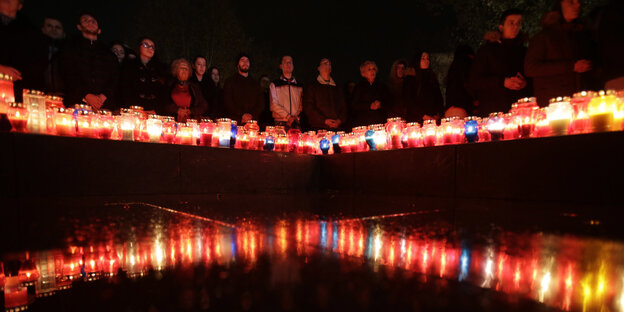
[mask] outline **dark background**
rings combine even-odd
[[[26,0],[23,11],[37,27],[45,15],[56,16],[63,21],[68,36],[77,34],[76,23],[80,11],[88,10],[99,16],[102,31],[101,38],[106,41],[121,40],[136,49],[136,42],[146,35],[154,38],[160,59],[167,63],[178,57],[191,58],[196,55],[207,56],[209,64],[221,68],[223,79],[234,73],[234,56],[244,50],[252,56],[252,74],[257,77],[264,73],[273,78],[279,74],[278,66],[280,55],[287,53],[294,56],[297,77],[305,81],[315,78],[318,61],[324,57],[331,58],[334,69],[334,78],[340,82],[359,80],[359,63],[370,58],[379,64],[379,77],[386,79],[393,61],[399,58],[412,59],[417,48],[433,52],[432,66],[439,74],[442,84],[455,47],[462,43],[470,44],[476,51],[486,30],[495,30],[500,15],[506,8],[517,7],[525,10],[524,31],[530,34],[538,32],[540,15],[552,7],[553,0],[424,0],[402,1],[394,0],[288,1],[284,0],[264,1],[229,0],[138,0],[134,1],[110,0],[105,1],[87,0],[80,1],[58,0]],[[585,16],[590,16],[594,9],[608,0],[588,0],[583,3]]]

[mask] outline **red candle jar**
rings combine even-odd
[[[488,130],[487,123],[488,125],[488,118],[484,118],[478,121],[479,127],[478,134],[479,138],[479,142],[487,142],[491,140],[491,136]]]
[[[170,144],[174,143],[175,138],[177,133],[177,126],[174,118],[169,116],[167,116],[163,121],[162,135],[163,141],[164,143],[168,143]]]
[[[45,102],[46,108],[58,109],[59,108],[64,107],[63,102],[63,98],[58,96],[48,95],[47,97],[46,95]]]
[[[574,94],[570,102],[573,108],[573,112],[572,123],[570,127],[571,132],[575,134],[583,133],[587,133],[591,132],[591,127],[589,115],[588,110],[588,106],[590,102],[596,95],[596,93],[592,91],[583,91]]]
[[[385,130],[387,134],[390,138],[390,149],[399,149],[403,148],[402,140],[403,130],[405,127],[405,123],[402,118],[398,117],[393,118],[388,118],[386,123]]]
[[[504,136],[504,140],[509,140],[518,139],[519,137],[519,127],[517,126],[517,122],[515,118],[514,118],[512,114],[508,113],[509,114],[503,114],[503,118],[505,123],[505,127],[503,133]]]
[[[93,129],[95,132],[95,137],[102,139],[111,139],[115,126],[115,121],[110,110],[101,109],[97,113],[93,115]]]
[[[534,130],[535,126],[535,115],[539,107],[537,104],[535,97],[528,97],[519,100],[516,105],[517,105],[517,109],[512,115],[513,118],[518,128],[518,138],[527,138],[531,136]]]
[[[314,131],[308,131],[304,136],[305,142],[304,149],[304,153],[307,154],[315,154],[316,152],[316,132]]]
[[[288,151],[291,152],[300,152],[299,149],[300,142],[301,138],[301,131],[298,129],[296,129],[292,128],[294,129],[289,129],[288,134]]]
[[[8,309],[13,309],[17,311],[21,311],[17,308],[27,307],[28,303],[28,295],[26,287],[20,287],[20,281],[18,277],[7,277],[6,279],[4,291],[4,307]]]
[[[76,130],[76,122],[74,116],[74,109],[70,108],[59,108],[54,114],[56,135],[64,136],[75,136]]]
[[[203,146],[211,146],[212,144],[212,139],[215,127],[214,123],[209,119],[202,119],[199,125],[201,134],[200,137],[200,145]]]
[[[265,139],[267,136],[268,135],[264,132],[260,132],[257,137],[256,141],[257,145],[256,146],[256,150],[260,150],[260,151],[264,150],[265,140]]]
[[[15,102],[14,90],[13,79],[11,76],[0,74],[0,113],[5,114],[8,107],[8,103],[12,103]]]
[[[8,108],[7,115],[12,127],[12,132],[26,132],[27,128],[28,118],[28,111],[22,103],[10,103]]]
[[[421,129],[419,123],[415,122],[409,122],[411,123],[407,123],[406,127],[407,141],[407,146],[410,148],[414,148],[422,146],[422,136]]]
[[[193,127],[185,123],[183,124],[179,124],[179,128],[176,137],[176,142],[177,144],[190,145],[194,145],[193,142]]]
[[[535,118],[535,124],[534,137],[546,137],[550,135],[550,125],[547,116],[546,108],[539,108],[536,113]]]
[[[431,146],[435,146],[437,141],[437,127],[436,120],[430,119],[432,120],[426,120],[424,121],[422,130],[423,134],[423,145],[427,147]]]
[[[361,126],[357,127],[354,127],[352,130],[356,137],[356,140],[352,143],[354,143],[354,145],[352,149],[353,152],[361,152],[368,151],[369,147],[367,143],[366,142],[366,133],[368,129],[366,126]]]
[[[76,118],[77,125],[76,130],[77,130],[76,134],[80,137],[85,137],[89,138],[94,137],[93,119],[93,113],[89,111],[83,110],[78,110]]]

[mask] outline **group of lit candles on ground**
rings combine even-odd
[[[265,132],[261,132],[257,121],[250,121],[243,125],[237,125],[236,121],[224,118],[213,121],[209,119],[196,120],[190,119],[183,123],[177,123],[173,117],[148,114],[139,105],[121,109],[118,116],[107,110],[94,111],[89,105],[78,104],[73,108],[64,108],[61,97],[47,96],[40,91],[25,90],[23,94],[24,103],[14,103],[11,80],[0,79],[0,113],[6,113],[14,132],[18,132],[105,139],[190,145],[312,154],[332,154],[423,147],[454,144],[506,140],[533,137],[540,137],[622,130],[624,121],[624,91],[579,92],[570,97],[551,98],[549,107],[541,108],[537,105],[535,98],[524,98],[513,104],[509,113],[492,113],[489,117],[443,118],[439,126],[435,120],[425,120],[422,126],[415,122],[406,123],[402,118],[388,118],[387,123],[356,127],[350,133],[321,130],[302,133],[299,129],[286,130],[280,126],[267,126]]]

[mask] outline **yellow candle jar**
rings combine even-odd
[[[601,132],[610,130],[614,121],[614,114],[617,108],[617,98],[613,92],[600,91],[598,95],[591,100],[588,107],[588,112],[590,117],[590,121],[593,132]]]

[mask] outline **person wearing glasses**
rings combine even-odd
[[[136,105],[141,106],[147,111],[160,111],[163,105],[165,78],[164,80],[166,70],[163,64],[155,58],[156,46],[153,40],[147,37],[140,40],[138,51],[139,56],[134,59],[126,59],[122,71],[121,83],[122,103],[122,107],[127,107]]]
[[[115,106],[111,99],[115,98],[115,91],[117,87],[119,71],[117,59],[107,46],[97,37],[102,33],[95,15],[89,13],[81,13],[77,27],[81,34],[76,38],[68,43],[60,52],[60,70],[65,84],[64,105],[71,108],[76,104],[85,102],[96,110],[104,108],[113,110]]]

